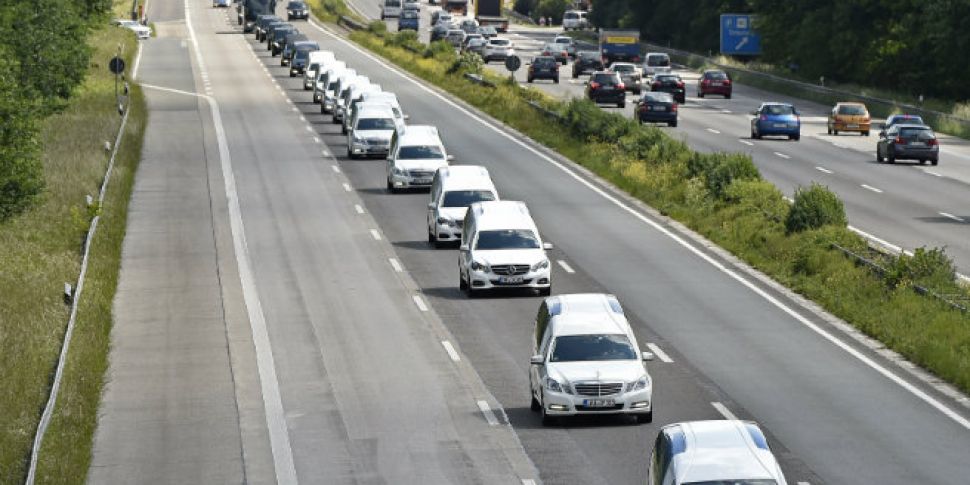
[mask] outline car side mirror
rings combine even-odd
[[[446,159],[450,162],[455,160],[455,157],[452,155],[447,155]]]
[[[533,355],[530,359],[530,364],[533,365],[542,365],[544,362],[544,357],[541,355]]]
[[[551,250],[554,248],[553,244],[548,242],[544,242],[542,245],[543,249],[546,250]]]
[[[459,247],[459,251],[464,252],[470,251],[469,250],[469,245],[466,243],[462,243]]]
[[[647,351],[643,351],[641,354],[642,361],[646,362],[653,361],[655,357],[653,353]]]

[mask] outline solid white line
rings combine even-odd
[[[320,153],[325,157],[331,157],[330,151],[324,150]]]
[[[322,142],[320,138],[315,136],[316,137],[313,137],[314,142],[318,144],[322,143]],[[324,155],[326,155],[326,152],[324,152]]]
[[[355,204],[355,211],[359,214],[364,214],[364,210],[363,207],[358,204]]]
[[[375,229],[371,229],[370,232],[373,238],[378,241],[382,239],[380,233]]]
[[[342,185],[345,191],[349,192],[353,191],[352,190],[351,186],[347,183],[343,183]]]
[[[497,419],[495,415],[491,409],[486,401],[482,400],[478,400],[477,403],[478,407],[483,414],[487,422],[490,426],[494,426],[499,424]]]
[[[299,112],[298,108],[296,108],[295,106],[290,109],[294,112]],[[303,118],[301,115],[301,119]],[[305,121],[305,120],[306,119],[302,120]]]
[[[833,172],[830,170],[823,167],[817,166],[816,165],[815,169],[824,173],[828,174],[832,174]]]
[[[131,78],[136,81],[138,73],[140,64],[141,56],[143,45],[142,43],[138,43],[138,48],[135,59],[134,65],[133,65]]]
[[[413,295],[412,298],[415,304],[418,308],[421,312],[426,312],[430,309],[428,307],[422,298],[418,295]]]
[[[811,485],[810,482],[800,481],[795,483],[797,483],[797,485]]]
[[[725,419],[732,420],[738,420],[737,416],[734,415],[726,406],[719,402],[711,402],[711,404],[721,415],[725,417]]]
[[[662,362],[667,363],[672,363],[673,361],[660,347],[653,343],[648,342],[646,344],[650,351],[656,355]]]
[[[312,127],[308,126],[306,127],[305,127],[307,131],[312,133],[313,131]]]
[[[440,342],[447,353],[453,362],[460,362],[460,357],[456,350],[450,342],[446,340]]]
[[[562,268],[562,269],[568,273],[575,273],[575,271],[566,261],[562,260],[558,260],[557,262]]]
[[[899,246],[891,243],[848,224],[847,229],[858,234],[864,238],[868,239],[886,247],[893,251],[897,253],[905,253],[912,254],[911,252],[905,251]]]
[[[403,268],[399,262],[394,258],[389,258],[389,262],[394,270],[398,273],[402,273],[403,272]]]
[[[522,485],[536,485],[536,484],[535,480],[531,479],[521,479]]]
[[[673,232],[620,200],[547,155],[432,89],[379,58],[348,41],[322,28],[315,22],[310,22],[311,25],[332,38],[384,67],[388,71],[394,73],[453,108],[550,164],[589,189],[637,219],[658,231],[725,274],[831,343],[904,389],[922,400],[965,428],[970,430],[970,421],[954,411],[941,402],[876,362],[829,332],[818,326],[796,311],[739,274],[692,245]]]
[[[939,214],[947,218],[960,222],[967,222],[962,218],[946,212],[939,212]]]
[[[341,171],[338,165],[332,165],[331,167],[334,172],[336,173],[340,173]]]
[[[739,138],[739,142],[748,146],[753,146],[754,144],[755,143],[746,140],[740,139]]]
[[[279,386],[272,349],[251,263],[229,149],[218,103],[214,98],[206,97],[214,124],[226,194],[231,231],[238,272],[252,332],[266,419],[277,484],[294,484],[298,483]],[[200,71],[205,72],[204,59],[194,30],[189,3],[184,1],[185,22]]]
[[[306,120],[305,116],[301,115],[300,114],[300,118],[302,122],[306,122]],[[291,108],[296,112],[298,112],[298,109],[295,107]]]
[[[718,130],[710,128],[706,128],[706,132],[707,131],[714,134],[720,134],[722,133]]]
[[[882,190],[872,186],[865,184],[861,184],[861,187],[876,193],[880,193],[884,192]]]
[[[774,152],[775,155],[781,158],[785,159],[789,159],[791,158],[790,156],[780,152]]]

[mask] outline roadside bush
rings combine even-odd
[[[956,277],[956,269],[951,259],[945,254],[945,250],[941,248],[927,249],[923,247],[915,250],[912,256],[902,254],[895,258],[894,262],[888,269],[885,279],[888,286],[893,289],[911,284],[918,284],[938,289],[952,287]]]
[[[478,54],[471,52],[463,52],[455,59],[447,71],[448,74],[463,74],[468,73],[477,74],[481,74],[484,68],[484,63],[482,59]]]
[[[456,55],[454,47],[447,41],[443,40],[439,40],[428,45],[424,52],[423,57],[428,58],[433,58],[439,61],[447,62],[449,63],[454,62]]]
[[[846,226],[847,222],[843,204],[836,194],[820,184],[814,183],[808,188],[800,188],[796,191],[793,203],[785,222],[786,232],[790,234],[810,229],[816,229],[827,225]]]
[[[562,112],[567,125],[574,133],[585,139],[594,138],[601,140],[612,142],[633,132],[638,128],[637,124],[630,120],[614,114],[605,112],[588,100],[574,98],[565,104],[565,107]]]
[[[372,33],[380,37],[384,37],[387,33],[387,27],[385,22],[380,20],[376,20],[371,22],[367,25],[367,30]]]
[[[788,213],[789,207],[783,196],[782,192],[772,183],[759,179],[745,179],[736,181],[728,186],[724,192],[724,200],[734,203],[744,212],[752,212],[766,217],[777,224],[783,222]]]
[[[539,0],[537,7],[533,9],[536,21],[540,16],[550,18],[552,23],[558,24],[562,22],[563,15],[568,8],[570,8],[570,2],[567,0]]]
[[[760,180],[760,173],[748,155],[737,153],[718,153],[714,155],[717,162],[711,166],[705,176],[706,185],[709,192],[717,198],[724,199],[726,190],[735,180]]]
[[[419,40],[417,32],[412,30],[407,30],[391,34],[386,34],[384,38],[385,45],[404,48],[412,52],[423,52],[425,48]]]
[[[39,150],[37,139],[38,130],[33,110],[13,76],[12,63],[0,48],[0,126],[0,222],[25,209],[43,187],[43,166],[38,156]]]

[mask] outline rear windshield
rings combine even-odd
[[[505,46],[510,45],[510,41],[506,39],[490,39],[489,43],[492,45],[497,46]]]
[[[401,18],[407,19],[411,19],[418,18],[419,15],[417,11],[411,10],[406,10],[401,14]]]
[[[713,80],[727,80],[728,76],[723,72],[718,71],[712,72],[705,73],[705,78]]]
[[[550,360],[552,362],[597,361],[626,360],[636,360],[636,352],[626,336],[618,334],[570,335],[557,337]]]
[[[539,249],[539,243],[532,230],[522,229],[514,230],[498,230],[480,231],[476,245],[476,249],[483,250],[503,250],[526,249]]]
[[[617,72],[634,72],[636,67],[631,64],[617,64],[612,67],[612,71],[613,70]]]
[[[644,101],[661,102],[665,102],[669,103],[673,101],[672,95],[668,93],[658,92],[649,92],[644,94]]]
[[[654,67],[665,67],[670,65],[670,61],[668,56],[664,55],[651,55],[647,57],[647,65]]]
[[[365,131],[370,130],[392,130],[396,128],[393,120],[389,118],[360,118],[357,123],[357,130]]]
[[[656,80],[661,82],[664,83],[676,83],[680,81],[680,77],[673,75],[661,75],[663,76],[658,76],[657,75]]]
[[[608,85],[617,83],[618,81],[616,76],[611,74],[604,74],[593,74],[591,81],[596,82],[602,84],[606,84]]]
[[[579,17],[579,15],[577,13],[573,12],[566,12],[564,15],[564,19],[578,19]]]
[[[533,60],[533,64],[539,66],[554,65],[558,63],[554,58],[550,57],[538,57]]]
[[[855,105],[841,105],[838,110],[838,114],[847,115],[855,115],[860,116],[868,114],[863,106]]]
[[[923,128],[902,128],[898,131],[900,132],[900,136],[908,138],[931,139],[934,137],[932,130]]]
[[[578,56],[584,59],[599,60],[600,60],[600,54],[599,52],[591,51],[582,51],[578,53]]]
[[[433,145],[413,145],[409,146],[402,146],[399,151],[397,158],[401,160],[430,159],[443,159],[445,156],[441,147]]]
[[[765,108],[765,113],[772,115],[792,115],[794,110],[792,106],[784,105],[770,105]]]
[[[400,0],[385,0],[384,5],[387,7],[399,7],[402,5],[401,4]]]
[[[483,201],[491,201],[495,200],[493,193],[489,191],[479,190],[458,190],[456,191],[449,191],[445,193],[442,205],[444,207],[467,207],[473,203]]]

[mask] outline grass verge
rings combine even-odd
[[[62,299],[63,282],[75,282],[80,269],[82,238],[92,215],[85,208],[85,195],[96,197],[110,156],[103,148],[104,141],[114,142],[121,120],[116,110],[113,78],[106,65],[121,43],[126,64],[131,67],[138,43],[128,30],[107,26],[92,33],[87,42],[95,49],[87,75],[64,111],[44,120],[42,134],[44,168],[47,185],[42,201],[26,213],[0,225],[0,390],[0,421],[0,484],[24,482],[33,436],[48,395],[69,312]],[[55,413],[45,440],[37,477],[39,483],[78,483],[86,474],[107,358],[112,303],[117,279],[129,197],[140,152],[147,113],[141,91],[133,84],[130,99],[131,110],[102,209],[98,232],[92,242],[88,271],[72,344]]]
[[[797,292],[965,392],[970,392],[970,317],[940,301],[914,293],[913,284],[928,286],[938,292],[966,298],[968,291],[955,283],[948,259],[894,257],[886,263],[897,270],[893,278],[883,278],[833,248],[833,243],[863,255],[867,252],[866,241],[837,224],[790,232],[785,226],[792,209],[778,189],[761,178],[749,157],[739,154],[703,154],[691,151],[685,144],[652,127],[640,127],[634,121],[604,111],[585,101],[559,102],[486,72],[481,74],[497,85],[493,89],[468,81],[462,74],[481,68],[441,43],[423,48],[407,35],[389,35],[375,23],[370,31],[352,32],[351,39],[409,72],[432,83],[598,174],[623,190],[691,228],[769,276]],[[528,102],[536,103],[558,114],[555,119],[535,109]]]

